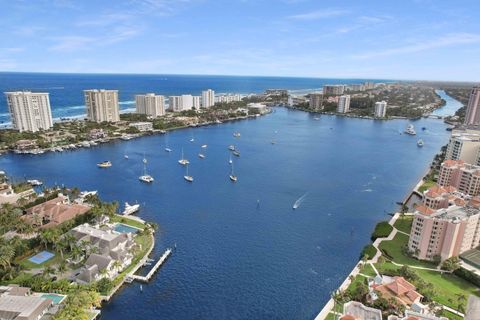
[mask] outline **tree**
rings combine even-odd
[[[450,258],[443,261],[443,262],[441,266],[442,269],[448,271],[452,271],[452,272],[459,268],[460,268],[460,259],[456,256]]]
[[[459,311],[463,313],[465,312],[465,303],[467,300],[466,296],[463,294],[456,294],[457,300],[457,307],[458,311]]]
[[[112,290],[113,286],[113,284],[111,280],[107,278],[103,278],[99,280],[96,285],[97,290],[102,293],[107,294]]]
[[[0,246],[0,268],[1,266],[3,270],[5,270],[11,266],[11,263],[15,255],[15,252],[14,247],[7,243],[1,243]]]

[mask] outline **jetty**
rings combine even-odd
[[[128,275],[126,281],[131,283],[134,279],[135,280],[143,282],[148,282],[155,273],[162,265],[168,258],[172,252],[172,248],[168,248],[163,254],[146,276],[142,276],[133,274]],[[144,264],[148,262],[146,259],[143,263]]]

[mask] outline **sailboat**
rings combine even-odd
[[[237,177],[238,176],[234,175],[233,166],[233,162],[231,165],[231,172],[229,177],[231,181],[235,182],[237,181]]]
[[[154,181],[154,178],[150,175],[147,174],[146,167],[147,162],[145,161],[144,162],[144,170],[143,175],[139,177],[140,182],[151,183]],[[146,160],[145,158],[143,159]]]
[[[145,156],[145,152],[144,155],[144,157],[142,161],[143,161],[144,164],[147,164],[147,160]]]
[[[167,152],[172,152],[172,150],[173,149],[169,148],[168,138],[168,135],[165,136],[165,142],[166,140],[165,145],[165,149],[163,149]]]
[[[180,160],[178,160],[178,163],[182,165],[186,165],[190,163],[189,162],[188,160],[184,158],[184,152],[182,147],[182,156]]]
[[[193,133],[193,131],[191,137],[190,142],[194,142],[195,141]]]
[[[186,166],[186,174],[184,175],[184,179],[189,182],[193,182],[194,179],[193,178],[190,174],[189,176],[188,167],[188,163]]]
[[[206,157],[205,153],[201,152],[203,151],[201,150],[206,148],[202,148],[200,151],[199,155],[198,153],[199,158],[204,159]]]

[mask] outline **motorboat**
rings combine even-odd
[[[129,215],[134,213],[138,211],[140,207],[140,205],[138,204],[131,205],[127,202],[125,202],[125,208],[123,212],[122,211],[123,215]]]
[[[423,147],[424,145],[424,141],[421,139],[420,138],[417,142],[417,146],[419,147]]]
[[[39,186],[43,185],[43,182],[39,180],[35,179],[31,179],[33,180],[27,180],[28,183],[33,186]]]
[[[112,163],[109,161],[102,161],[104,162],[97,163],[97,166],[100,168],[107,168],[112,166]]]
[[[405,130],[405,133],[411,135],[416,135],[416,132],[413,125],[411,123],[410,126],[409,124]]]

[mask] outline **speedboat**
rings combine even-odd
[[[167,146],[164,150],[167,152],[172,152],[172,149],[168,148]]]
[[[138,211],[140,206],[139,204],[130,205],[128,202],[125,202],[125,208],[123,212],[123,215],[129,215],[134,213]]]
[[[35,179],[31,180],[27,180],[28,183],[33,186],[39,186],[43,185],[43,182]]]
[[[242,135],[238,132],[235,132],[233,135],[233,136],[238,138],[239,137]]]
[[[411,123],[410,125],[408,125],[405,131],[406,134],[412,135],[416,135],[416,133],[414,129],[414,127]]]
[[[129,159],[129,156],[128,155],[124,155],[125,160],[126,159]]]
[[[139,180],[146,183],[151,183],[155,180],[154,179],[152,176],[148,175],[143,175],[139,177]]]
[[[205,144],[200,147],[202,148],[207,148],[207,144]]]
[[[112,163],[109,161],[104,161],[96,164],[98,165],[97,166],[101,168],[107,168],[112,166]]]
[[[235,146],[233,145],[231,145],[227,148],[231,151],[235,151]]]
[[[424,145],[424,141],[421,139],[420,138],[417,142],[417,146],[419,147],[423,147]]]
[[[204,159],[205,157],[205,155],[201,153],[198,154],[199,158]]]
[[[237,176],[233,175],[231,175],[229,176],[230,180],[232,180],[234,182],[238,181],[237,180]]]

